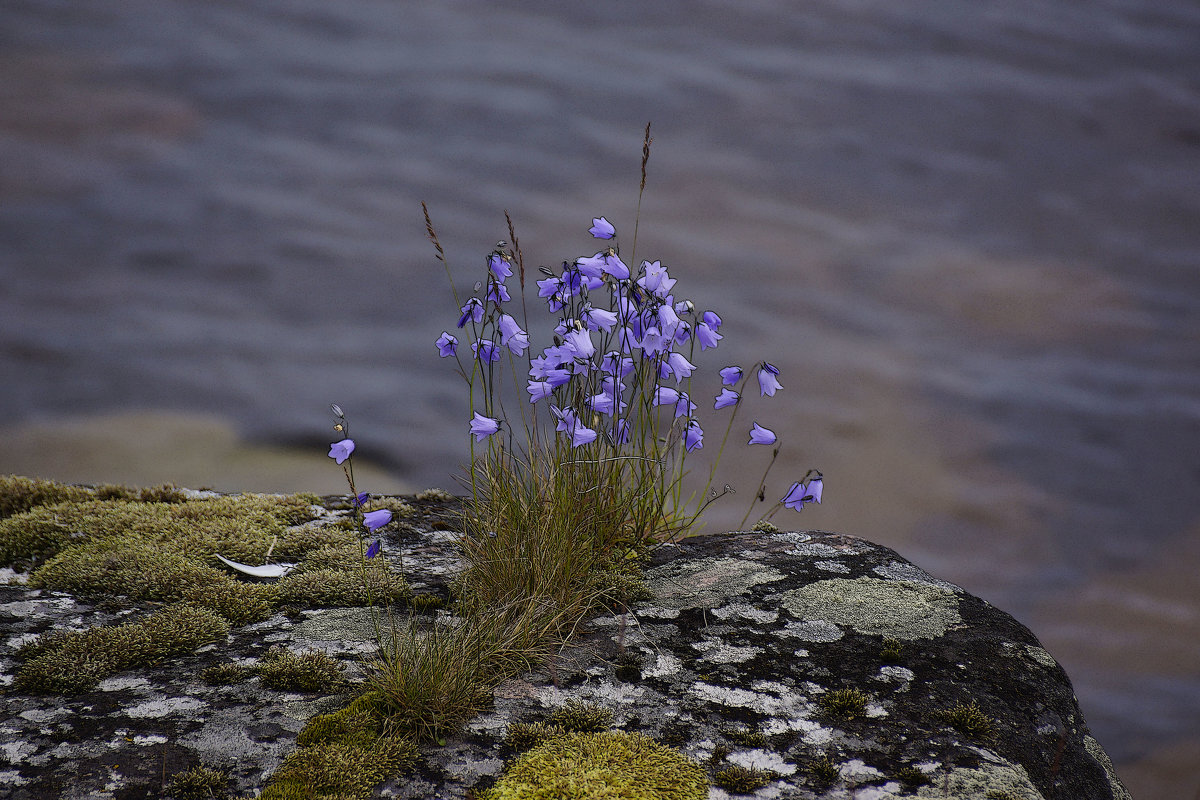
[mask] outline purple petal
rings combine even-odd
[[[481,441],[485,438],[498,432],[499,428],[499,421],[495,419],[486,417],[475,411],[474,418],[470,423],[470,433],[476,436],[477,441]]]
[[[736,404],[740,400],[740,396],[737,392],[727,388],[723,388],[720,394],[716,398],[714,408],[718,410]]]
[[[776,434],[772,431],[761,426],[755,421],[750,432],[750,436],[748,444],[753,445],[757,444],[762,445],[769,445],[774,444],[777,440]]]
[[[588,231],[594,238],[603,239],[611,239],[615,234],[615,227],[605,219],[607,218],[601,217],[592,219],[593,226]]]
[[[684,441],[686,450],[690,452],[703,446],[703,431],[697,421],[693,420],[688,423],[685,433]]]
[[[757,375],[761,396],[774,396],[777,390],[783,388],[776,377],[779,373],[778,369],[768,362],[763,362],[759,370]]]
[[[742,369],[737,366],[728,366],[720,370],[720,374],[722,378],[722,383],[726,385],[736,385],[742,379],[743,373]]]
[[[347,438],[331,444],[328,456],[334,459],[337,464],[341,465],[349,457],[355,448],[355,442],[351,439]]]
[[[441,335],[436,342],[439,351],[439,355],[443,358],[453,356],[456,354],[458,340],[447,332],[443,331]]]
[[[368,547],[365,554],[367,559],[371,559],[377,556],[382,548],[379,540],[375,540]]]
[[[364,513],[363,522],[368,531],[372,533],[390,522],[392,518],[392,512],[384,509]]]

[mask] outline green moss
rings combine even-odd
[[[781,777],[778,773],[772,771],[746,767],[739,765],[731,765],[715,773],[713,782],[719,787],[736,794],[748,794]]]
[[[772,523],[766,520],[759,520],[751,529],[752,531],[764,533],[777,533],[780,529]]]
[[[200,676],[205,683],[212,686],[229,685],[239,683],[252,676],[255,672],[254,668],[232,662],[227,662],[209,667],[201,671]]]
[[[456,499],[455,496],[444,490],[439,488],[430,488],[417,493],[414,498],[420,501],[425,501],[448,502]]]
[[[207,800],[211,798],[227,798],[228,777],[226,773],[197,765],[186,771],[172,777],[165,790],[165,795],[176,800]]]
[[[370,745],[380,736],[381,724],[380,719],[371,711],[345,709],[312,717],[301,732],[297,740],[298,746],[310,746],[323,743],[354,744],[365,747]]]
[[[345,683],[340,662],[319,650],[301,653],[274,645],[258,664],[257,671],[265,686],[281,691],[316,693],[331,693],[344,687]]]
[[[844,720],[856,719],[865,716],[866,706],[869,699],[867,695],[860,690],[854,688],[833,690],[826,693],[819,698],[819,703],[826,716]]]
[[[409,607],[418,612],[435,610],[444,607],[445,602],[441,596],[431,593],[419,593],[411,596],[408,602]]]
[[[540,745],[550,738],[556,736],[563,736],[569,732],[565,729],[556,725],[550,725],[544,722],[535,722],[533,723],[514,723],[508,726],[504,742],[515,750],[524,751]]]
[[[417,750],[410,742],[402,738],[378,737],[365,746],[359,742],[325,742],[301,747],[289,754],[273,776],[260,797],[264,800],[365,800],[370,797],[374,786],[411,768],[417,758]]]
[[[650,599],[654,596],[639,571],[627,569],[609,569],[594,573],[591,578],[591,591],[596,594],[596,602],[603,606],[627,606],[634,603]]]
[[[748,747],[764,747],[768,744],[766,738],[761,732],[753,730],[727,729],[720,731],[728,740],[737,744]]]
[[[967,704],[959,703],[952,708],[939,711],[935,716],[941,721],[949,725],[973,740],[980,742],[990,741],[994,734],[994,721],[985,714],[974,700]]]
[[[372,565],[364,570],[360,568],[349,570],[321,568],[289,574],[271,588],[276,602],[294,604],[307,608],[346,607],[356,607],[384,603],[389,604],[404,601],[412,592],[403,576],[392,572],[382,565],[378,567]],[[370,581],[370,592],[366,582]]]
[[[920,769],[911,765],[907,765],[896,770],[892,777],[908,788],[917,788],[917,787],[930,784],[931,780],[927,773]]]
[[[563,706],[552,712],[548,717],[547,722],[551,725],[557,726],[571,732],[596,732],[604,730],[609,726],[612,718],[612,711],[597,704],[573,698]]]
[[[902,656],[901,652],[902,646],[901,641],[895,638],[889,637],[883,640],[882,647],[880,651],[880,660],[883,665],[896,665],[902,663]]]
[[[817,788],[825,788],[832,785],[839,777],[840,773],[838,767],[832,762],[828,756],[824,756],[823,758],[814,762],[809,766],[807,771],[813,782]]]
[[[30,693],[76,693],[91,690],[105,677],[132,667],[153,665],[164,659],[190,652],[202,644],[224,638],[229,632],[229,622],[210,611],[185,605],[177,605],[150,615],[140,620],[109,627],[94,628],[84,632],[55,635],[39,647],[22,652],[33,654],[17,673],[13,686],[19,691]]]
[[[591,800],[596,797],[611,800],[702,800],[708,796],[708,781],[700,766],[676,751],[658,744],[644,735],[619,732],[575,733],[550,739],[516,759],[508,768],[494,787],[481,795],[482,800]]]

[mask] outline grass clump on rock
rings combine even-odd
[[[20,651],[27,659],[17,673],[14,683],[16,690],[31,693],[77,693],[92,690],[103,679],[117,672],[134,667],[153,665],[169,657],[185,654],[206,643],[224,638],[228,633],[230,625],[224,618],[208,610],[184,605],[177,605],[152,614],[142,619],[115,626],[94,628],[86,631],[51,635]]]
[[[708,797],[709,783],[702,768],[679,752],[659,744],[643,735],[620,732],[574,733],[553,737],[516,759],[492,788],[480,795],[481,800],[584,800],[601,797],[611,800],[702,800]]]

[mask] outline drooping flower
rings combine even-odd
[[[593,226],[588,231],[594,238],[603,239],[611,239],[615,234],[615,227],[604,217],[592,219]]]
[[[736,392],[726,387],[722,389],[721,393],[715,399],[714,409],[718,410],[738,403],[740,399],[740,395]]]
[[[447,332],[443,331],[440,337],[437,339],[436,344],[439,350],[439,355],[444,358],[456,355],[458,339]]]
[[[636,282],[649,292],[661,298],[666,298],[677,281],[670,278],[665,267],[658,261],[652,262],[645,261],[641,264],[645,271],[645,275]]]
[[[674,374],[677,383],[689,377],[696,368],[694,364],[691,363],[680,353],[672,351],[667,356],[664,363],[664,366],[670,374]]]
[[[502,281],[513,274],[511,267],[506,257],[499,253],[492,253],[488,258],[488,267],[497,280]]]
[[[820,503],[823,485],[822,477],[818,475],[808,481],[807,485],[798,482],[793,484],[781,502],[787,507],[800,511],[806,502]]]
[[[339,466],[349,457],[355,448],[355,444],[352,439],[346,438],[339,441],[332,443],[328,456],[334,459]]]
[[[600,331],[609,332],[617,324],[617,316],[615,312],[602,309],[595,309],[589,304],[580,312],[580,319],[590,331]]]
[[[680,400],[680,393],[675,389],[669,387],[657,386],[655,390],[654,399],[654,405],[675,405]]]
[[[758,371],[757,375],[761,396],[774,396],[777,390],[783,388],[777,379],[779,372],[778,368],[768,362],[763,362]]]
[[[493,340],[486,339],[482,339],[472,343],[472,350],[476,358],[483,362],[492,363],[500,360],[502,354],[500,349]]]
[[[393,516],[391,510],[382,509],[368,512],[363,515],[363,524],[367,528],[368,532],[372,533],[390,522]]]
[[[458,328],[463,328],[468,320],[470,320],[477,324],[482,321],[484,313],[484,308],[482,303],[477,297],[470,297],[461,309],[461,315],[457,325]]]
[[[677,419],[681,417],[685,417],[690,416],[693,411],[695,411],[697,407],[695,403],[690,401],[689,396],[684,392],[680,392],[676,405],[674,417]]]
[[[489,282],[488,290],[486,296],[487,300],[500,304],[509,301],[511,297],[504,284],[494,280]]]
[[[596,431],[583,425],[577,421],[569,429],[572,440],[572,447],[578,447],[595,441],[598,436]]]
[[[720,316],[711,310],[709,311],[705,311],[702,317],[703,322],[709,326],[714,331],[718,330],[722,323],[722,320]]]
[[[751,430],[748,444],[753,445],[757,444],[764,445],[769,445],[774,444],[777,440],[776,434],[772,431],[759,425],[755,421]]]
[[[507,346],[514,355],[521,355],[529,346],[527,334],[519,326],[515,319],[510,315],[502,313],[497,324],[501,334],[501,345]]]
[[[742,369],[738,366],[728,366],[723,368],[719,371],[724,385],[736,385],[742,379],[743,373]]]
[[[629,268],[615,253],[610,251],[604,258],[603,271],[619,281],[629,280],[631,274]]]
[[[703,446],[703,430],[697,421],[693,419],[688,422],[685,430],[684,439],[685,449],[690,452]]]
[[[470,433],[476,436],[477,441],[481,441],[485,438],[498,432],[500,425],[498,420],[484,416],[475,411],[474,418],[470,423]]]
[[[381,547],[380,540],[374,540],[368,547],[364,556],[368,559],[372,559],[380,553]]]
[[[724,336],[718,333],[705,322],[701,322],[696,327],[695,335],[701,346],[702,351],[708,349],[717,347],[719,341]]]
[[[354,505],[360,508],[365,505],[369,498],[369,493],[363,492],[357,495],[353,500]]]
[[[585,359],[590,359],[596,352],[594,344],[591,339],[590,332],[586,330],[574,330],[566,334],[564,338],[566,346],[572,350],[575,358]]]
[[[529,380],[527,386],[527,390],[530,395],[530,403],[534,403],[551,395],[554,387],[549,381],[541,381]]]

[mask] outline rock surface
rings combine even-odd
[[[1005,798],[1079,800],[1128,798],[1100,745],[1090,736],[1065,673],[1025,627],[982,600],[931,576],[886,548],[849,536],[812,531],[707,535],[657,549],[645,573],[655,597],[620,615],[595,616],[567,649],[543,668],[498,686],[493,706],[443,745],[425,747],[416,771],[377,787],[375,796],[450,800],[490,786],[517,753],[503,741],[510,724],[538,722],[573,699],[610,709],[614,729],[643,733],[698,760],[712,777],[734,766],[757,768],[764,785],[746,795],[761,798]],[[197,677],[202,668],[233,660],[251,664],[273,645],[320,650],[345,660],[350,676],[358,673],[357,659],[373,648],[368,613],[361,609],[324,609],[274,617],[233,631],[227,640],[166,664],[110,677],[95,691],[73,697],[4,695],[0,737],[0,794],[19,800],[31,798],[159,798],[169,777],[198,764],[228,771],[231,796],[253,797],[290,749],[308,717],[344,706],[345,698],[275,692],[255,678],[230,686],[208,686]],[[0,669],[11,684],[15,648],[39,632],[107,623],[144,610],[137,606],[91,606],[67,595],[0,585]],[[456,568],[452,508],[427,503],[384,548],[400,555],[414,590],[444,594]],[[738,796],[714,784],[709,798]]]

